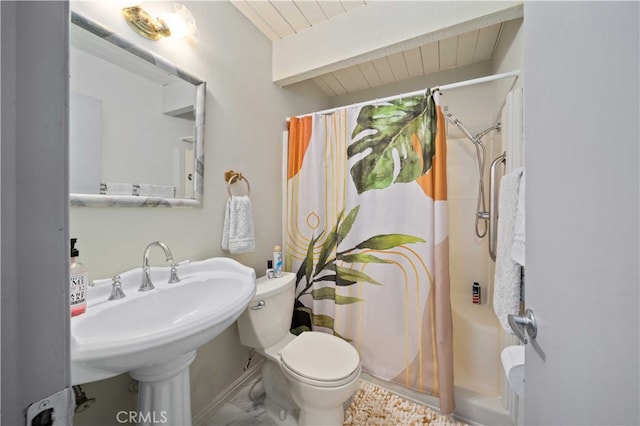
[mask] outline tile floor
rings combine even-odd
[[[269,416],[264,407],[264,401],[265,397],[264,390],[260,377],[250,381],[233,396],[228,402],[224,404],[206,424],[206,426],[284,426],[295,425],[296,423],[291,421],[290,417],[281,422],[277,422]],[[351,398],[343,404],[346,410],[351,402]]]
[[[264,390],[261,382],[258,378],[252,380],[235,394],[231,400],[224,404],[207,423],[207,426],[276,426],[275,421],[270,418],[263,406],[264,398]]]

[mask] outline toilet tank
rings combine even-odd
[[[288,333],[291,325],[294,303],[296,274],[284,272],[282,277],[270,279],[263,277],[256,280],[256,294],[237,321],[241,343],[245,346],[260,349],[267,348],[276,343]]]

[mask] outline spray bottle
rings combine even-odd
[[[282,249],[279,245],[275,245],[273,249],[273,266],[274,276],[277,277],[281,277],[283,273],[282,253]]]

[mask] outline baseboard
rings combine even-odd
[[[208,404],[201,410],[192,417],[192,424],[195,426],[202,426],[206,425],[216,412],[238,392],[243,387],[249,382],[259,377],[261,373],[262,366],[264,363],[264,359],[262,358],[258,360],[229,386],[219,394]]]

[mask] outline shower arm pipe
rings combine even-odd
[[[497,233],[497,220],[498,216],[497,181],[498,183],[497,173],[498,165],[506,163],[506,153],[503,154],[494,159],[490,166],[489,198],[490,199],[489,210],[489,224],[488,228],[489,236],[488,242],[489,246],[489,253],[491,258],[495,263],[496,257]]]
[[[430,90],[441,92],[453,89],[479,84],[512,77],[519,77],[519,70],[516,70],[508,72],[472,79],[439,86],[435,86]],[[336,107],[315,112],[319,114],[329,114],[346,107],[350,107],[354,108],[371,104],[372,103],[382,103],[398,99],[420,95],[424,95],[429,88],[411,92],[387,97],[364,102],[356,103],[340,107]],[[304,114],[296,117],[303,117],[310,114]]]

